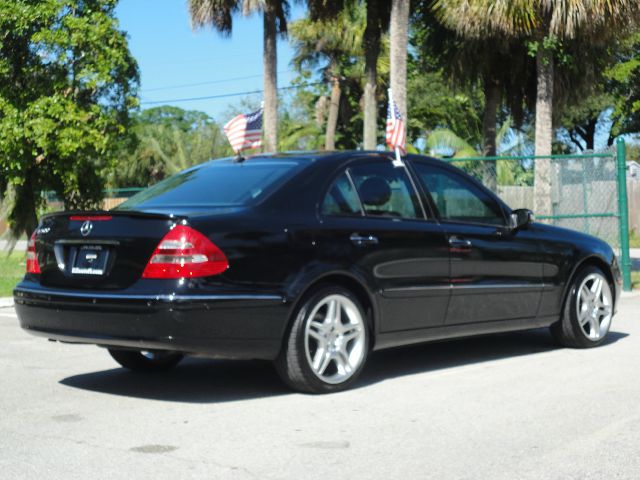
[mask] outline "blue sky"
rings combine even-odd
[[[141,75],[141,98],[143,109],[152,106],[143,102],[158,101],[184,108],[204,111],[219,121],[225,121],[224,115],[231,105],[238,104],[242,97],[176,102],[168,100],[217,95],[262,89],[262,19],[258,14],[248,18],[235,17],[232,37],[224,37],[211,29],[194,31],[190,27],[186,0],[121,0],[116,10],[121,29],[127,32],[131,51],[138,61]],[[290,64],[292,50],[285,39],[278,42],[278,58],[279,86],[287,86],[295,75]],[[292,18],[299,18],[303,13],[302,8],[293,8]],[[183,85],[208,82],[210,83],[194,86]],[[236,79],[250,76],[254,78]]]

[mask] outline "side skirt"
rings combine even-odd
[[[504,321],[505,320],[469,324],[465,324],[419,329],[378,334],[374,346],[374,350],[378,350],[406,345],[449,339],[467,337],[471,336],[547,327],[559,320],[559,316],[548,316],[539,318],[528,318]]]

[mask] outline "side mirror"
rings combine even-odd
[[[528,225],[534,221],[535,217],[534,213],[528,209],[517,209],[512,211],[511,218],[512,228],[517,229],[524,227]]]

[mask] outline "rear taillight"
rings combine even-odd
[[[168,279],[201,277],[219,274],[225,271],[229,266],[225,254],[205,236],[192,228],[178,224],[162,240],[153,253],[143,273],[143,278],[155,278]]]
[[[33,274],[40,274],[41,270],[38,262],[36,248],[35,243],[36,235],[35,230],[28,241],[27,249],[26,272]]]

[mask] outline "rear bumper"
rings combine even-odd
[[[278,355],[288,316],[288,306],[283,297],[277,295],[233,293],[228,294],[190,295],[115,294],[100,292],[63,291],[20,284],[14,291],[15,308],[22,328],[32,334],[63,342],[95,344],[103,346],[142,349],[159,349],[224,358],[273,359]]]

